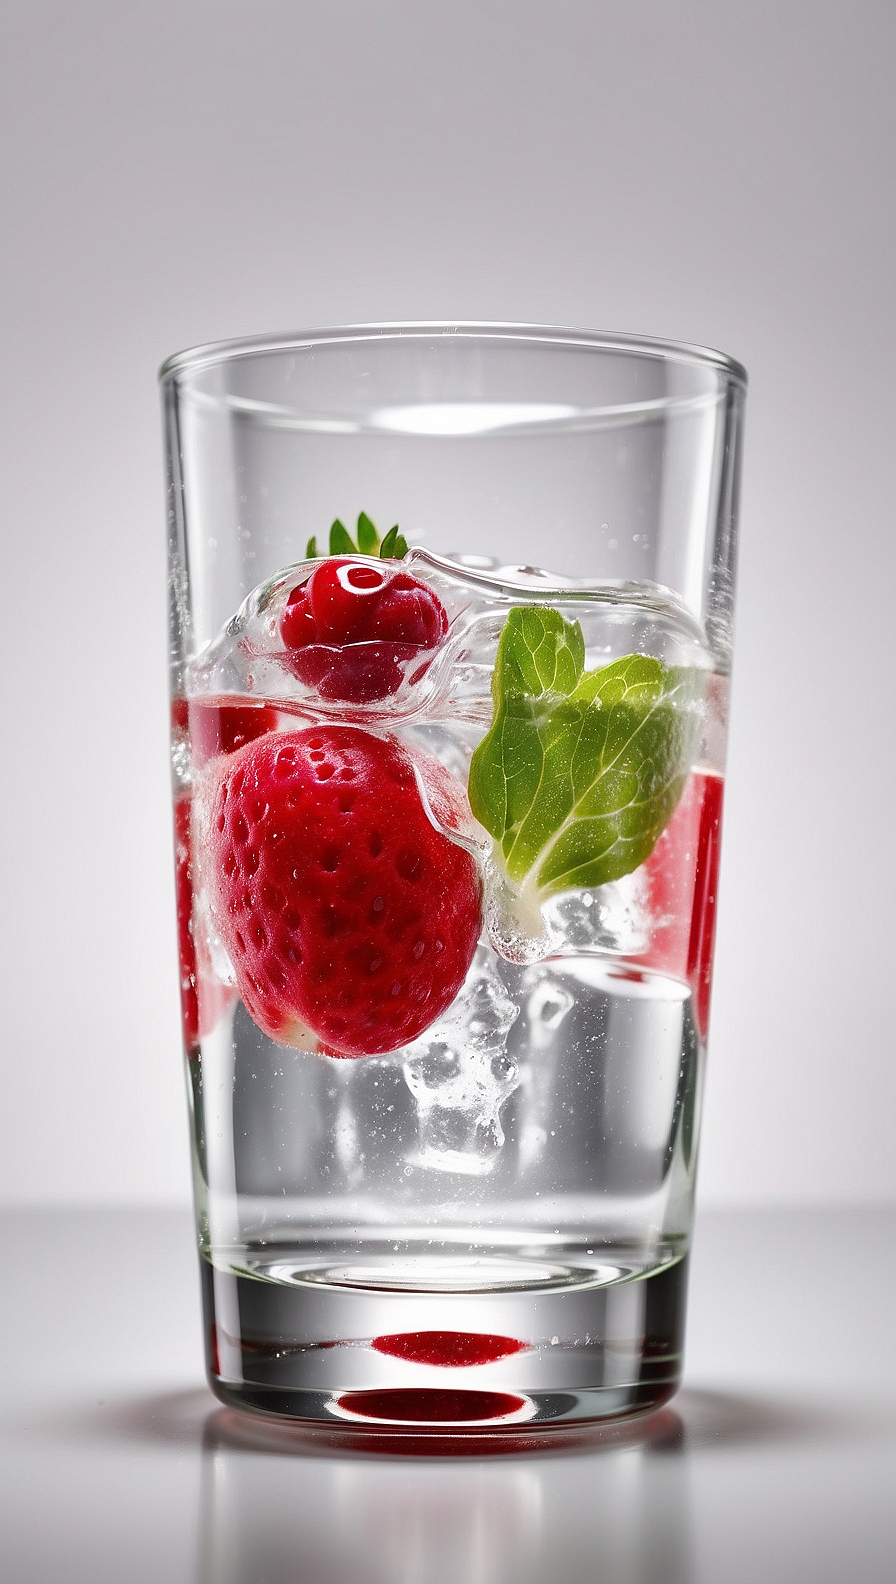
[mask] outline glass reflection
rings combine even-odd
[[[203,1444],[200,1554],[196,1584],[386,1584],[541,1584],[549,1578],[618,1584],[681,1584],[691,1576],[687,1491],[680,1419],[667,1409],[639,1424],[568,1436],[548,1452],[521,1433],[517,1444],[482,1437],[469,1456],[433,1456],[409,1441],[408,1456],[382,1455],[381,1436],[358,1436],[348,1445],[344,1435],[289,1429],[218,1412],[207,1420]]]

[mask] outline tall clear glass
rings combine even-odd
[[[642,1412],[668,1399],[680,1378],[687,1265],[710,996],[726,728],[744,370],[716,352],[635,338],[521,326],[382,325],[204,347],[172,358],[161,373],[167,439],[173,762],[181,987],[209,1377],[218,1396],[234,1406],[380,1433],[516,1433]]]

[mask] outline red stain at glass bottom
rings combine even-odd
[[[518,1413],[528,1406],[526,1399],[513,1394],[489,1391],[470,1391],[424,1388],[369,1390],[344,1393],[337,1400],[337,1407],[357,1417],[407,1424],[455,1423],[466,1424],[492,1422]]]
[[[483,1365],[511,1355],[524,1349],[525,1344],[513,1338],[502,1335],[433,1330],[380,1336],[373,1339],[372,1348],[381,1353],[419,1364],[454,1368]]]

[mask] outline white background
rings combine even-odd
[[[155,368],[170,351],[217,337],[396,318],[507,319],[649,333],[717,346],[746,362],[750,375],[735,689],[709,1088],[701,1176],[703,1202],[813,1201],[894,1197],[893,921],[894,414],[894,6],[859,0],[253,0],[5,0],[0,18],[3,444],[0,511],[3,536],[3,1099],[0,1108],[0,1192],[8,1199],[186,1201],[187,1146],[180,1066],[166,753],[164,514]]]

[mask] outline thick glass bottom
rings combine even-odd
[[[307,1253],[280,1251],[271,1260],[238,1270],[229,1262],[202,1261],[209,1378],[217,1395],[231,1407],[337,1427],[440,1435],[530,1431],[640,1415],[667,1402],[678,1386],[681,1369],[687,1257],[679,1257],[649,1269],[633,1268],[620,1260],[589,1264],[494,1257],[460,1270],[457,1260],[430,1254],[424,1263],[374,1257],[309,1261]]]

